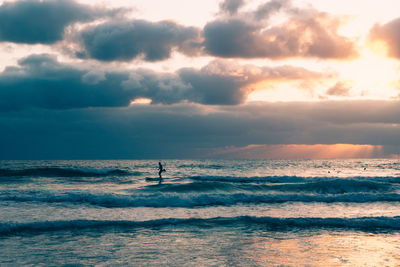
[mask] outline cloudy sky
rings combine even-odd
[[[400,1],[395,0],[326,0],[131,0],[30,0],[0,1],[0,159],[157,159],[180,158],[341,158],[400,157]]]

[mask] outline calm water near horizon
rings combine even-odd
[[[166,170],[162,184],[146,181],[146,177],[157,177],[157,160],[66,161],[0,161],[0,266],[54,266],[71,265],[94,266],[346,266],[400,266],[400,161],[389,159],[355,159],[351,160],[171,160],[163,161]]]

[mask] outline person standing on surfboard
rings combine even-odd
[[[160,161],[159,163],[159,167],[158,168],[159,172],[158,172],[160,180],[161,178],[162,180],[162,172],[165,172],[166,171],[163,167]]]

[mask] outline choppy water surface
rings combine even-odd
[[[147,182],[145,177],[157,177],[157,161],[0,161],[0,265],[4,266],[81,264],[105,266],[110,265],[154,266],[167,265],[206,266],[214,265],[267,266],[281,265],[288,266],[400,266],[400,161],[386,160],[279,160],[261,161],[186,160],[166,161],[163,183]]]

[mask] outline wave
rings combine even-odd
[[[229,168],[229,167],[223,165],[215,164],[181,164],[183,165],[179,165],[178,168],[190,168],[209,169],[216,169],[216,170],[220,169]]]
[[[228,183],[218,182],[192,182],[190,183],[172,183],[156,184],[147,186],[141,189],[141,191],[160,192],[174,192],[178,193],[193,192],[207,192],[214,191],[233,192],[241,189],[250,191],[254,190],[255,191],[257,187],[256,185],[250,185],[247,187],[244,185],[236,185]]]
[[[95,194],[88,192],[27,192],[23,194],[19,193],[3,193],[0,197],[0,201],[31,202],[58,203],[86,204],[110,208],[137,207],[153,207],[157,208],[168,207],[178,207],[191,208],[213,206],[231,206],[239,204],[261,204],[293,202],[300,202],[309,203],[313,202],[332,203],[340,202],[349,203],[393,202],[400,202],[400,194],[394,193],[387,194],[375,193],[352,193],[337,195],[297,194],[252,194],[244,193],[222,194],[217,193],[197,194],[186,194],[168,193],[146,194],[125,195],[115,194]]]
[[[292,191],[297,192],[301,191],[308,192],[313,192],[321,194],[341,194],[359,192],[385,192],[391,189],[392,185],[388,183],[379,182],[371,181],[364,181],[348,179],[332,179],[334,180],[319,181],[304,183],[289,184],[277,185],[270,186],[271,188],[276,189],[280,191]]]
[[[248,177],[244,176],[240,177],[236,176],[192,176],[185,178],[196,181],[220,182],[241,183],[296,183],[315,182],[320,181],[341,180],[346,181],[344,180],[364,181],[381,182],[400,183],[400,177],[396,176],[360,176],[348,177],[344,178],[331,176],[320,177],[316,176],[305,177],[299,176],[252,176]]]
[[[6,169],[0,169],[0,177],[94,177],[117,176],[126,176],[131,175],[136,176],[142,174],[137,172],[131,173],[125,170],[117,169],[89,169],[81,168],[77,169],[71,168],[47,167],[42,167],[40,168],[31,168],[18,170]]]
[[[199,181],[223,182],[240,183],[266,183],[264,182],[273,183],[294,183],[303,182],[312,179],[316,179],[313,177],[309,177],[287,176],[273,176],[257,177],[259,176],[253,177],[246,177],[226,176],[194,176],[190,177],[186,177],[192,180]]]
[[[359,192],[387,192],[393,187],[390,183],[370,181],[364,181],[348,179],[334,179],[330,180],[325,180],[297,183],[267,184],[255,183],[232,183],[204,181],[197,181],[189,183],[167,183],[160,185],[151,185],[142,189],[143,191],[172,192],[208,192],[212,191],[221,192],[235,192],[239,191],[250,192],[267,192],[271,191],[288,192],[309,192],[323,194],[339,194]]]
[[[170,218],[142,221],[104,220],[79,220],[49,221],[25,223],[0,223],[0,235],[3,236],[19,234],[39,234],[43,232],[55,231],[76,230],[95,229],[111,227],[112,229],[119,228],[155,228],[172,226],[177,227],[177,226],[206,227],[220,227],[245,226],[246,228],[250,226],[260,226],[265,228],[270,231],[280,231],[285,230],[318,228],[341,229],[347,230],[352,229],[367,231],[396,231],[400,230],[400,217],[372,217],[350,218],[305,218],[307,217],[293,218],[259,217],[244,216],[238,217],[195,218]]]

